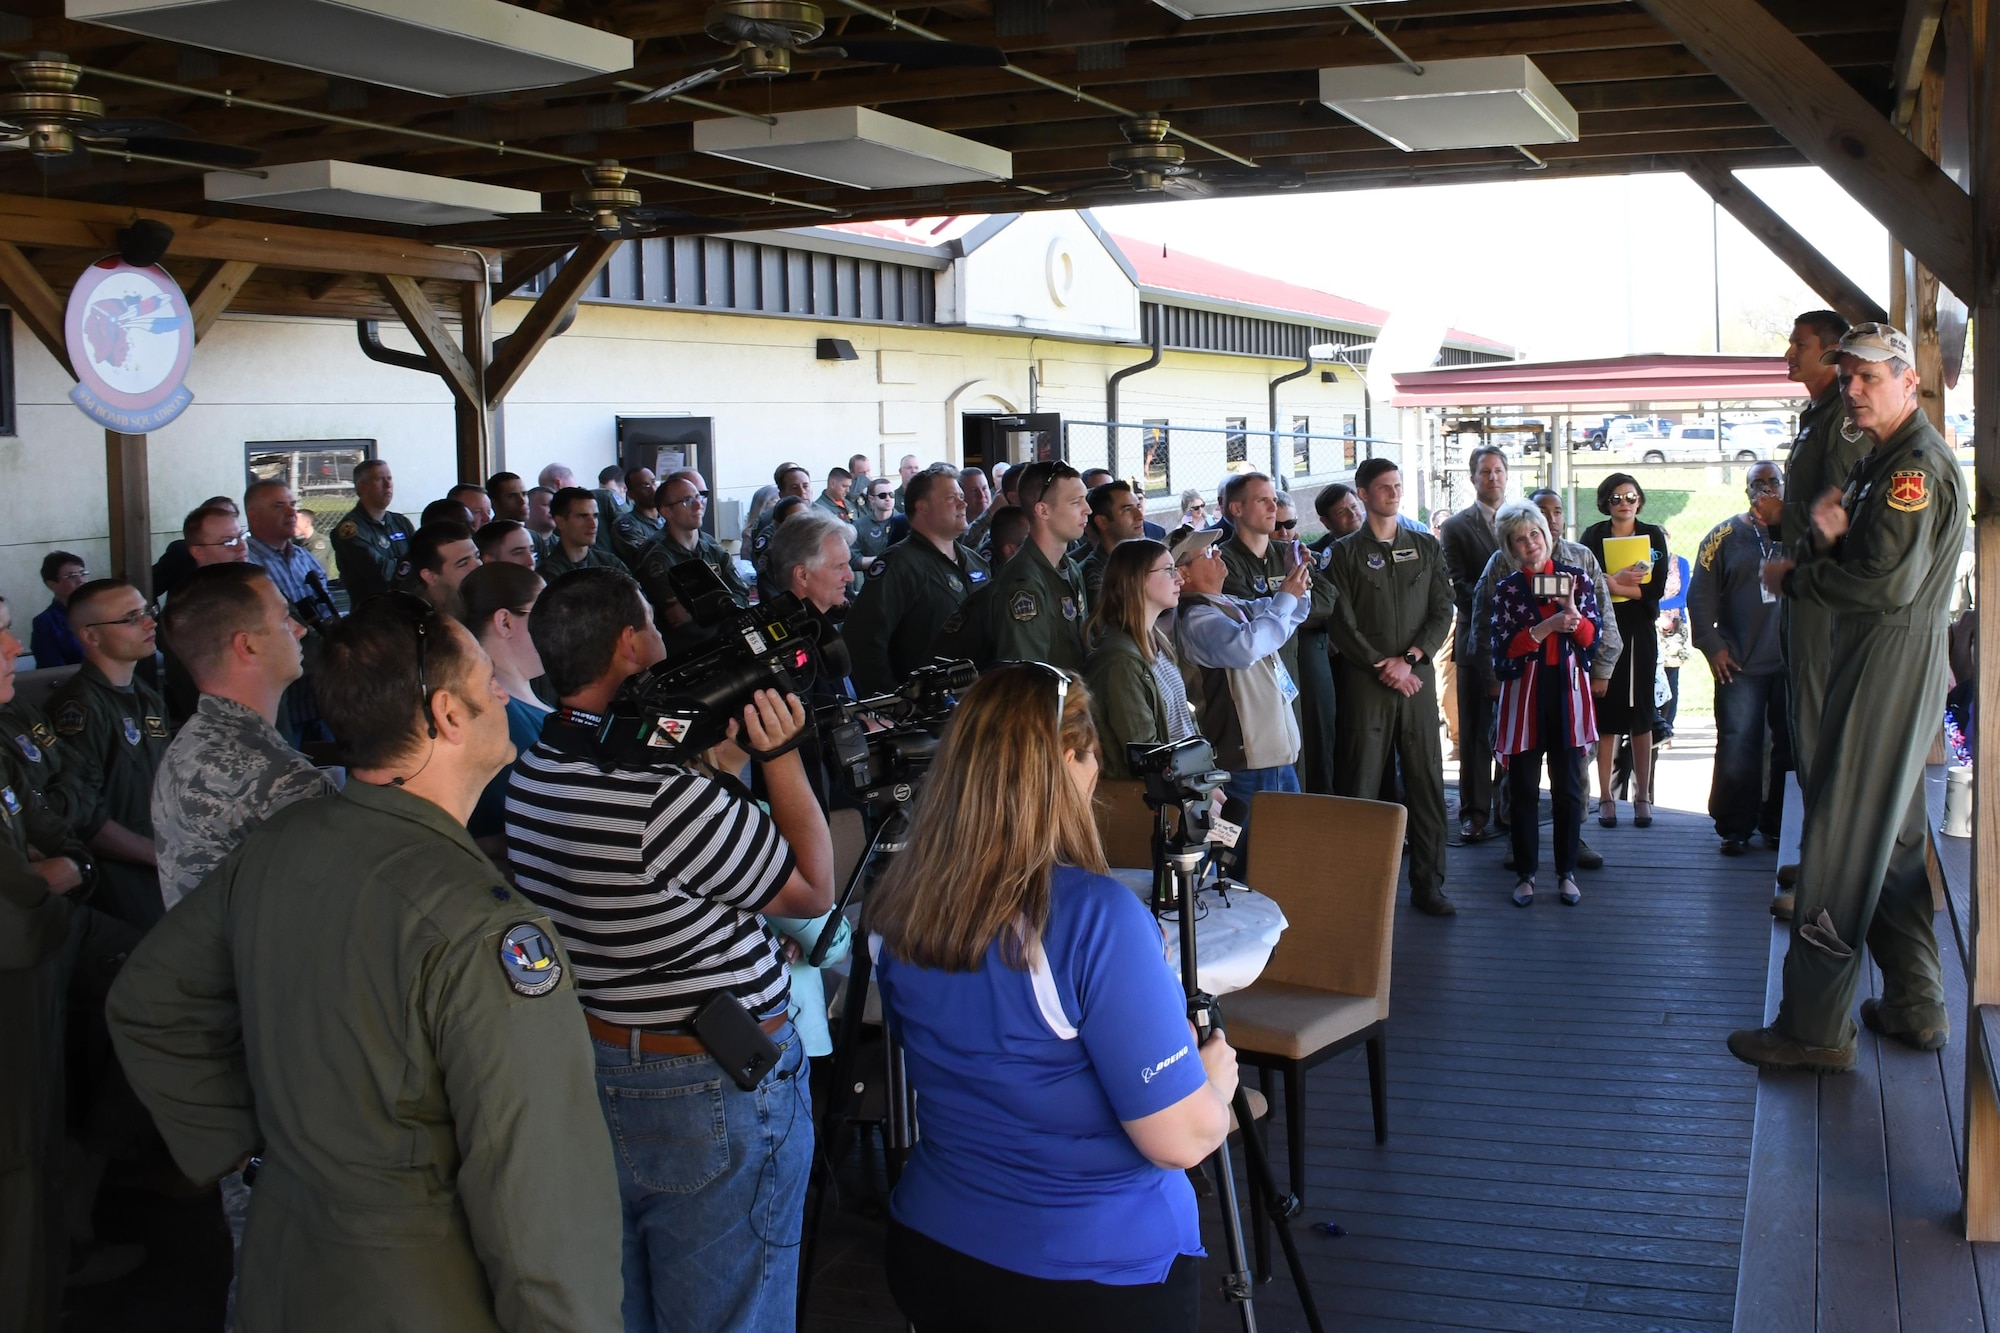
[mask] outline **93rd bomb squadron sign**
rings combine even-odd
[[[82,412],[109,429],[127,434],[143,434],[169,424],[189,405],[193,396],[183,383],[194,347],[194,331],[186,298],[172,276],[159,266],[137,267],[111,255],[89,266],[72,289],[65,319],[65,341],[78,382],[69,395]]]

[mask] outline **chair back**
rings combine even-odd
[[[868,841],[861,811],[849,808],[831,810],[827,816],[833,851],[834,887],[836,896],[842,891],[867,849]]]
[[[1376,997],[1381,1015],[1387,1017],[1395,905],[1406,817],[1403,806],[1375,801],[1296,793],[1258,792],[1252,798],[1249,838],[1250,886],[1279,903],[1289,923],[1260,979],[1346,994]]]
[[[77,663],[62,666],[36,669],[17,673],[15,680],[15,697],[27,703],[37,710],[44,710],[51,695],[80,669]]]
[[[1152,866],[1152,836],[1156,818],[1145,802],[1145,784],[1139,780],[1100,780],[1097,784],[1093,802],[1097,825],[1108,865],[1114,868],[1147,868]]]

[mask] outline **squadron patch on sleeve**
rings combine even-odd
[[[878,557],[866,568],[865,573],[869,578],[878,578],[882,576],[887,568],[885,559]]]
[[[358,535],[358,525],[352,520],[346,520],[336,529],[335,536],[343,540],[352,540]]]
[[[1917,512],[1927,508],[1930,498],[1927,474],[1920,470],[1901,470],[1891,473],[1887,503],[1889,507],[1900,512]]]
[[[72,736],[80,734],[86,729],[88,718],[87,711],[81,700],[72,699],[65,702],[57,712],[54,722],[57,733],[63,736]]]
[[[538,997],[555,989],[562,979],[562,965],[554,945],[545,932],[535,923],[523,922],[510,927],[502,937],[499,949],[499,960],[510,986],[518,993],[527,997]]]
[[[1023,590],[1013,596],[1009,606],[1010,613],[1015,620],[1025,622],[1034,620],[1038,613],[1038,603],[1033,591]]]

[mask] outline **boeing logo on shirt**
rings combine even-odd
[[[1149,1084],[1151,1080],[1184,1058],[1189,1052],[1189,1047],[1183,1046],[1175,1054],[1147,1069],[1142,1069],[1141,1074],[1142,1083]]]

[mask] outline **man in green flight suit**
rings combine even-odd
[[[388,509],[394,494],[393,476],[387,462],[373,458],[356,465],[352,475],[358,501],[335,529],[331,544],[339,572],[352,606],[392,588],[409,573],[410,546],[416,527],[404,516]]]
[[[1834,311],[1816,310],[1797,317],[1785,353],[1788,377],[1802,384],[1811,396],[1786,466],[1786,495],[1781,525],[1790,558],[1802,565],[1823,557],[1813,548],[1811,514],[1814,504],[1827,488],[1843,486],[1856,463],[1872,449],[1872,441],[1849,423],[1842,399],[1837,367],[1821,360],[1848,330],[1848,322]],[[1833,649],[1833,616],[1817,603],[1786,597],[1781,606],[1781,644],[1788,673],[1788,696],[1794,765],[1802,788],[1809,778],[1819,732]],[[1773,910],[1789,918],[1792,893],[1785,893]],[[1779,870],[1781,881],[1790,881],[1797,867],[1787,865]]]
[[[658,487],[658,504],[666,525],[661,538],[648,549],[634,574],[642,591],[652,605],[672,653],[707,643],[719,633],[715,627],[696,625],[675,594],[669,575],[674,567],[689,561],[700,561],[716,574],[739,607],[749,606],[749,592],[733,560],[717,539],[701,530],[709,492],[702,477],[691,469],[673,473]]]
[[[350,760],[343,793],[291,804],[256,830],[155,928],[127,962],[110,995],[110,1021],[120,1060],[185,1174],[204,1183],[244,1167],[252,1191],[236,1316],[244,1332],[343,1333],[359,1329],[601,1333],[621,1327],[621,1214],[610,1144],[597,1100],[591,1048],[569,960],[544,913],[516,893],[463,827],[486,783],[515,757],[491,663],[467,630],[413,598],[387,597],[368,604],[327,633],[321,707]]]
[[[54,1333],[59,1327],[68,1248],[64,1182],[64,1001],[66,948],[91,874],[89,857],[66,824],[44,806],[23,750],[0,744],[0,1066],[8,1071],[0,1092],[0,1236],[0,1328],[28,1333]],[[11,608],[0,598],[0,705],[14,701],[16,661],[23,647],[12,631]],[[27,749],[40,753],[41,746],[30,737]]]
[[[1232,535],[1218,547],[1225,570],[1223,593],[1244,601],[1274,596],[1304,550],[1297,541],[1296,512],[1288,496],[1280,496],[1271,477],[1255,472],[1232,477],[1225,488],[1224,510],[1233,525]],[[1335,690],[1328,655],[1327,626],[1336,598],[1334,584],[1320,571],[1318,559],[1313,559],[1308,618],[1280,650],[1280,659],[1299,692],[1292,703],[1301,738],[1301,754],[1296,766],[1302,791],[1334,795]],[[1281,509],[1293,526],[1280,534]],[[1311,648],[1315,660],[1302,659],[1302,645]]]
[[[152,656],[155,648],[155,612],[136,588],[122,580],[104,579],[84,585],[71,596],[72,621],[85,652],[85,663],[49,699],[49,713],[79,800],[80,816],[74,825],[101,859],[101,882],[97,899],[101,909],[142,930],[150,928],[164,912],[157,876],[151,809],[152,781],[170,741],[167,710],[161,697],[135,674],[137,663]]]
[[[1080,571],[1065,553],[1082,536],[1089,518],[1087,495],[1079,473],[1065,462],[1045,461],[1024,466],[1018,496],[1029,517],[1029,539],[994,577],[988,612],[992,661],[1038,661],[1081,673],[1087,655],[1082,636],[1089,609]]]
[[[631,572],[625,563],[598,543],[599,526],[607,520],[600,518],[599,503],[591,491],[578,487],[563,487],[550,502],[550,511],[554,521],[556,538],[545,555],[539,571],[547,583],[574,568],[607,567],[630,576]]]
[[[929,469],[912,477],[906,495],[911,536],[875,559],[868,571],[868,581],[843,625],[842,634],[851,654],[851,678],[858,692],[868,696],[894,690],[915,670],[933,659],[932,646],[943,626],[990,577],[985,560],[958,541],[967,529],[966,508],[958,480],[943,470]],[[886,501],[893,493],[888,481],[876,481],[870,487]]]
[[[658,481],[650,469],[639,467],[626,471],[625,486],[630,508],[613,522],[611,540],[612,552],[630,568],[636,569],[646,551],[665,531],[665,521],[657,507]]]
[[[1833,648],[1816,753],[1806,780],[1797,900],[1779,1010],[1771,1026],[1732,1033],[1727,1045],[1738,1058],[1767,1069],[1838,1073],[1854,1068],[1857,1036],[1849,1016],[1861,974],[1864,941],[1883,975],[1883,998],[1862,1000],[1859,1016],[1871,1030],[1926,1052],[1942,1047],[1950,1035],[1926,865],[1925,759],[1941,720],[1947,686],[1947,618],[1967,524],[1959,468],[1920,407],[1910,339],[1885,323],[1855,325],[1827,355],[1836,358],[1847,418],[1874,444],[1838,493],[1829,487],[1812,507],[1814,561],[1771,560],[1764,565],[1765,587],[1801,603],[1812,603],[1831,619]]]
[[[1403,484],[1398,466],[1389,459],[1370,459],[1356,471],[1356,488],[1369,514],[1362,527],[1330,548],[1326,573],[1338,592],[1328,626],[1337,651],[1338,751],[1336,766],[1343,796],[1376,799],[1391,755],[1399,759],[1408,816],[1412,904],[1429,915],[1450,916],[1456,909],[1444,891],[1446,823],[1434,658],[1450,630],[1453,612],[1451,585],[1439,541],[1398,523]]]
[[[864,476],[859,479],[866,489],[862,491],[853,524],[856,534],[852,547],[852,564],[856,574],[850,596],[856,601],[865,584],[869,570],[890,548],[894,531],[894,488],[889,482]]]

